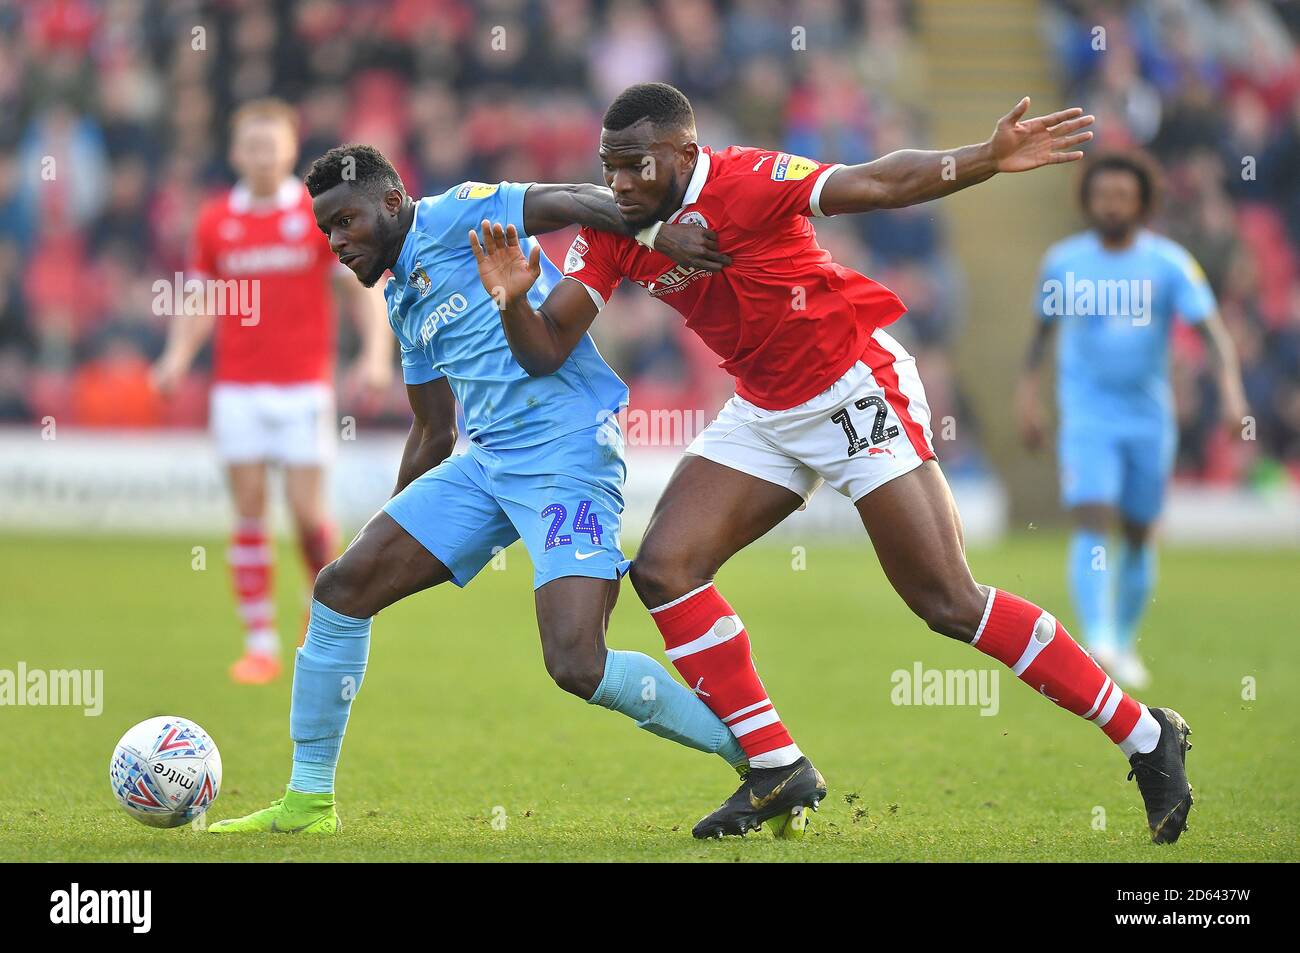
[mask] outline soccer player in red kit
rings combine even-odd
[[[337,424],[333,393],[335,322],[331,285],[337,275],[339,290],[350,297],[363,343],[355,373],[367,388],[378,393],[392,384],[391,339],[382,295],[351,282],[315,226],[311,197],[293,172],[298,150],[295,114],[290,106],[275,99],[247,103],[233,114],[230,160],[240,179],[234,189],[205,203],[199,214],[187,281],[229,282],[215,313],[174,317],[165,350],[153,368],[155,384],[166,394],[181,381],[208,335],[214,335],[214,381],[210,403],[210,421],[220,458],[226,469],[236,516],[228,556],[239,612],[246,634],[245,654],[229,670],[239,683],[260,684],[275,679],[282,669],[272,594],[272,544],[267,528],[267,485],[270,466],[282,468],[285,494],[305,564],[312,578],[337,555],[337,539],[326,501],[326,467],[334,452]]]
[[[688,449],[659,501],[630,574],[635,588],[652,614],[678,672],[733,732],[749,756],[750,771],[737,792],[693,829],[697,838],[746,833],[772,818],[787,824],[826,795],[825,781],[785,729],[754,667],[745,625],[712,583],[719,566],[803,505],[824,481],[853,501],[888,579],[910,608],[935,631],[962,641],[1003,663],[1048,700],[1098,725],[1129,759],[1144,799],[1153,841],[1173,842],[1184,828],[1192,797],[1184,767],[1188,727],[1175,711],[1144,707],[1116,686],[1049,612],[1005,590],[977,584],[966,564],[960,520],[931,444],[929,411],[913,358],[883,329],[906,311],[889,289],[834,262],[817,243],[810,217],[901,207],[935,199],[992,177],[1080,159],[1093,117],[1073,108],[1026,121],[1027,98],[999,121],[989,141],[946,152],[903,150],[855,167],[827,164],[771,150],[735,147],[717,152],[698,146],[691,104],[671,85],[652,83],[629,87],[605,113],[600,148],[604,177],[636,239],[582,230],[571,247],[561,280],[535,312],[524,296],[538,273],[536,255],[525,261],[513,232],[487,222],[471,238],[485,287],[495,289],[512,352],[530,374],[550,374],[567,356],[625,276],[679,311],[737,381],[736,394]],[[694,223],[712,231],[732,263],[718,274],[680,267],[646,247],[661,222]]]

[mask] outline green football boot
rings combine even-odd
[[[804,838],[807,832],[811,827],[811,815],[817,808],[800,805],[791,808],[790,813],[773,818],[768,822],[774,838],[784,840],[800,840]]]
[[[333,794],[305,793],[286,788],[285,797],[275,800],[269,807],[242,817],[213,822],[207,829],[209,833],[277,833],[334,834],[340,829],[340,823]]]

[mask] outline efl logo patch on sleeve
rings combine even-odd
[[[494,194],[498,189],[500,185],[473,182],[463,184],[458,190],[455,197],[459,200],[469,200],[486,198]]]
[[[805,178],[819,167],[818,163],[806,158],[785,153],[781,153],[777,158],[772,168],[771,177],[774,181],[797,181]]]
[[[588,245],[582,236],[576,237],[567,254],[564,269],[565,275],[581,270],[585,265],[584,257],[589,249]]]

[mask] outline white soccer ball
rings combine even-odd
[[[171,828],[190,822],[204,813],[218,795],[222,773],[221,759],[217,747],[208,734],[194,722],[176,716],[159,716],[143,721],[127,731],[116,746],[110,765],[110,780],[114,794],[122,808],[135,819],[151,827]]]

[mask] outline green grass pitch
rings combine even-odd
[[[674,746],[555,689],[543,669],[532,611],[531,568],[521,547],[508,550],[506,570],[485,570],[468,590],[435,589],[386,611],[376,624],[369,671],[352,715],[338,778],[343,829],[337,838],[217,837],[190,830],[149,830],[123,815],[111,796],[106,770],[113,745],[126,727],[158,713],[194,718],[215,737],[224,759],[224,783],[210,816],[231,817],[268,804],[287,781],[289,678],[267,688],[234,687],[224,673],[240,647],[219,540],[207,540],[207,570],[193,570],[191,540],[15,537],[0,540],[0,668],[103,669],[105,704],[98,718],[70,708],[0,706],[0,861],[831,860],[1294,860],[1298,858],[1300,673],[1295,604],[1300,558],[1297,552],[1167,550],[1141,644],[1156,677],[1143,700],[1180,709],[1195,730],[1189,767],[1197,798],[1189,833],[1172,848],[1150,845],[1135,785],[1124,780],[1128,765],[1096,728],[1060,711],[1003,671],[997,714],[983,717],[977,708],[893,705],[891,672],[914,667],[994,670],[991,659],[928,631],[888,588],[868,546],[810,545],[800,571],[787,545],[757,545],[724,568],[718,582],[747,623],[760,672],[786,723],[829,780],[830,794],[804,842],[777,842],[767,833],[701,844],[688,835],[693,823],[735,789],[735,777],[719,758]],[[1062,536],[1034,533],[970,555],[977,579],[1021,592],[1073,623],[1065,590]],[[663,657],[654,627],[627,586],[612,625],[610,644]],[[280,547],[279,617],[286,637],[298,633],[303,581],[292,547]],[[1243,679],[1255,679],[1255,699],[1243,699]]]

